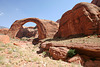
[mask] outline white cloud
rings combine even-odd
[[[4,14],[3,12],[0,12],[0,16]]]

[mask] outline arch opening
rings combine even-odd
[[[35,22],[28,22],[24,24],[23,24],[19,30],[16,35],[16,37],[21,38],[38,38],[38,30],[36,25]]]

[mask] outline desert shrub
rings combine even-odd
[[[70,49],[68,52],[68,57],[72,57],[76,55],[76,50],[74,49]]]
[[[44,51],[43,54],[43,56],[45,56],[47,52]]]

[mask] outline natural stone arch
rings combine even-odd
[[[8,35],[13,38],[16,37],[17,34],[19,30],[25,23],[29,22],[33,22],[37,24],[38,32],[38,37],[39,39],[43,39],[49,37],[53,37],[56,32],[57,32],[58,28],[58,24],[57,23],[50,20],[44,20],[36,18],[24,18],[26,19],[17,20],[12,24],[7,34]]]

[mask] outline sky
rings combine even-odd
[[[93,0],[0,0],[0,26],[4,26],[8,28],[10,28],[10,27],[14,22],[15,20],[19,20],[21,19],[33,17],[34,18],[45,19],[49,20],[56,21],[61,18],[62,15],[67,11],[72,9],[77,3],[84,2],[89,2],[89,3]],[[27,23],[23,26],[35,26],[36,24],[32,22],[28,22],[30,23]]]

